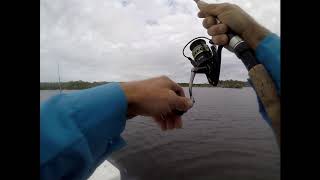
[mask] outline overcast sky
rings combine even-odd
[[[189,40],[198,36],[207,36],[206,31],[202,26],[202,19],[197,17],[198,9],[193,0],[40,0],[40,82],[47,82],[58,81],[57,68],[60,63],[61,81],[81,80],[86,81],[125,81],[142,79],[162,75],[166,75],[178,82],[188,82],[192,65],[182,55],[181,50]],[[229,0],[225,1],[219,0],[219,2],[234,2],[244,9],[260,23],[280,36],[280,0]],[[248,76],[245,67],[236,56],[224,49],[222,54],[221,79],[247,80]],[[195,83],[207,82],[205,76],[198,75],[195,79]],[[205,2],[216,2],[213,0]]]

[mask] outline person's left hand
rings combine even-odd
[[[153,117],[162,130],[178,128],[182,128],[182,121],[181,117],[174,111],[186,111],[191,108],[193,103],[190,99],[186,97],[182,88],[178,84],[174,82],[166,76],[162,76],[154,78],[140,81],[136,81],[123,83],[121,85],[127,97],[128,103],[128,111],[127,113],[129,117],[133,117],[137,115],[149,116]]]

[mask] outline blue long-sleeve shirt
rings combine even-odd
[[[275,34],[270,34],[262,40],[257,47],[255,53],[258,60],[266,69],[270,75],[275,84],[277,92],[277,93],[280,97],[281,93],[281,87],[280,66],[281,62],[280,57],[280,37]],[[259,111],[265,121],[271,126],[271,120],[268,116],[263,106],[261,101],[257,95],[257,99],[259,107]]]
[[[274,82],[275,82],[276,88],[278,95],[280,95],[281,85],[280,87],[281,82],[280,71],[280,63],[281,65],[280,58],[280,38],[278,35],[271,33],[273,34],[270,34],[261,41],[255,50],[256,56],[259,62],[264,65],[264,66],[269,73]]]
[[[72,180],[88,178],[99,164],[112,152],[120,148],[125,144],[124,140],[119,136],[124,129],[126,121],[127,103],[126,96],[118,83],[112,83],[89,89],[67,94],[63,94],[55,96],[42,104],[40,108],[40,175],[41,179],[55,180],[62,179]]]
[[[67,94],[61,94],[53,97],[41,104],[40,111],[40,175],[41,179],[51,180],[64,179],[72,180],[87,179],[94,171],[105,159],[110,153],[124,146],[125,142],[120,135],[126,125],[127,103],[126,96],[118,83],[109,83],[109,84],[96,87]],[[271,34],[260,43],[256,49],[256,55],[260,62],[264,65],[271,75],[276,84],[279,95],[280,93],[280,41],[278,36]],[[261,112],[263,115],[263,108]]]

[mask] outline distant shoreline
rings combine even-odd
[[[110,82],[87,82],[83,81],[78,81],[61,82],[61,89],[66,90],[75,90],[86,89],[105,84],[112,83]],[[237,88],[237,89],[245,87],[250,87],[249,83],[247,81],[227,80],[220,80],[217,87],[213,87],[212,85],[208,84],[193,84],[193,87],[197,87],[222,88]],[[40,82],[40,90],[59,90],[60,88],[59,83],[57,82]],[[187,87],[190,85],[187,83],[178,83],[178,84],[183,87]]]

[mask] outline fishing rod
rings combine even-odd
[[[61,82],[60,73],[60,69],[59,62],[57,63],[58,65],[58,73],[57,71],[58,75],[58,79],[59,91],[60,95],[62,93]]]

